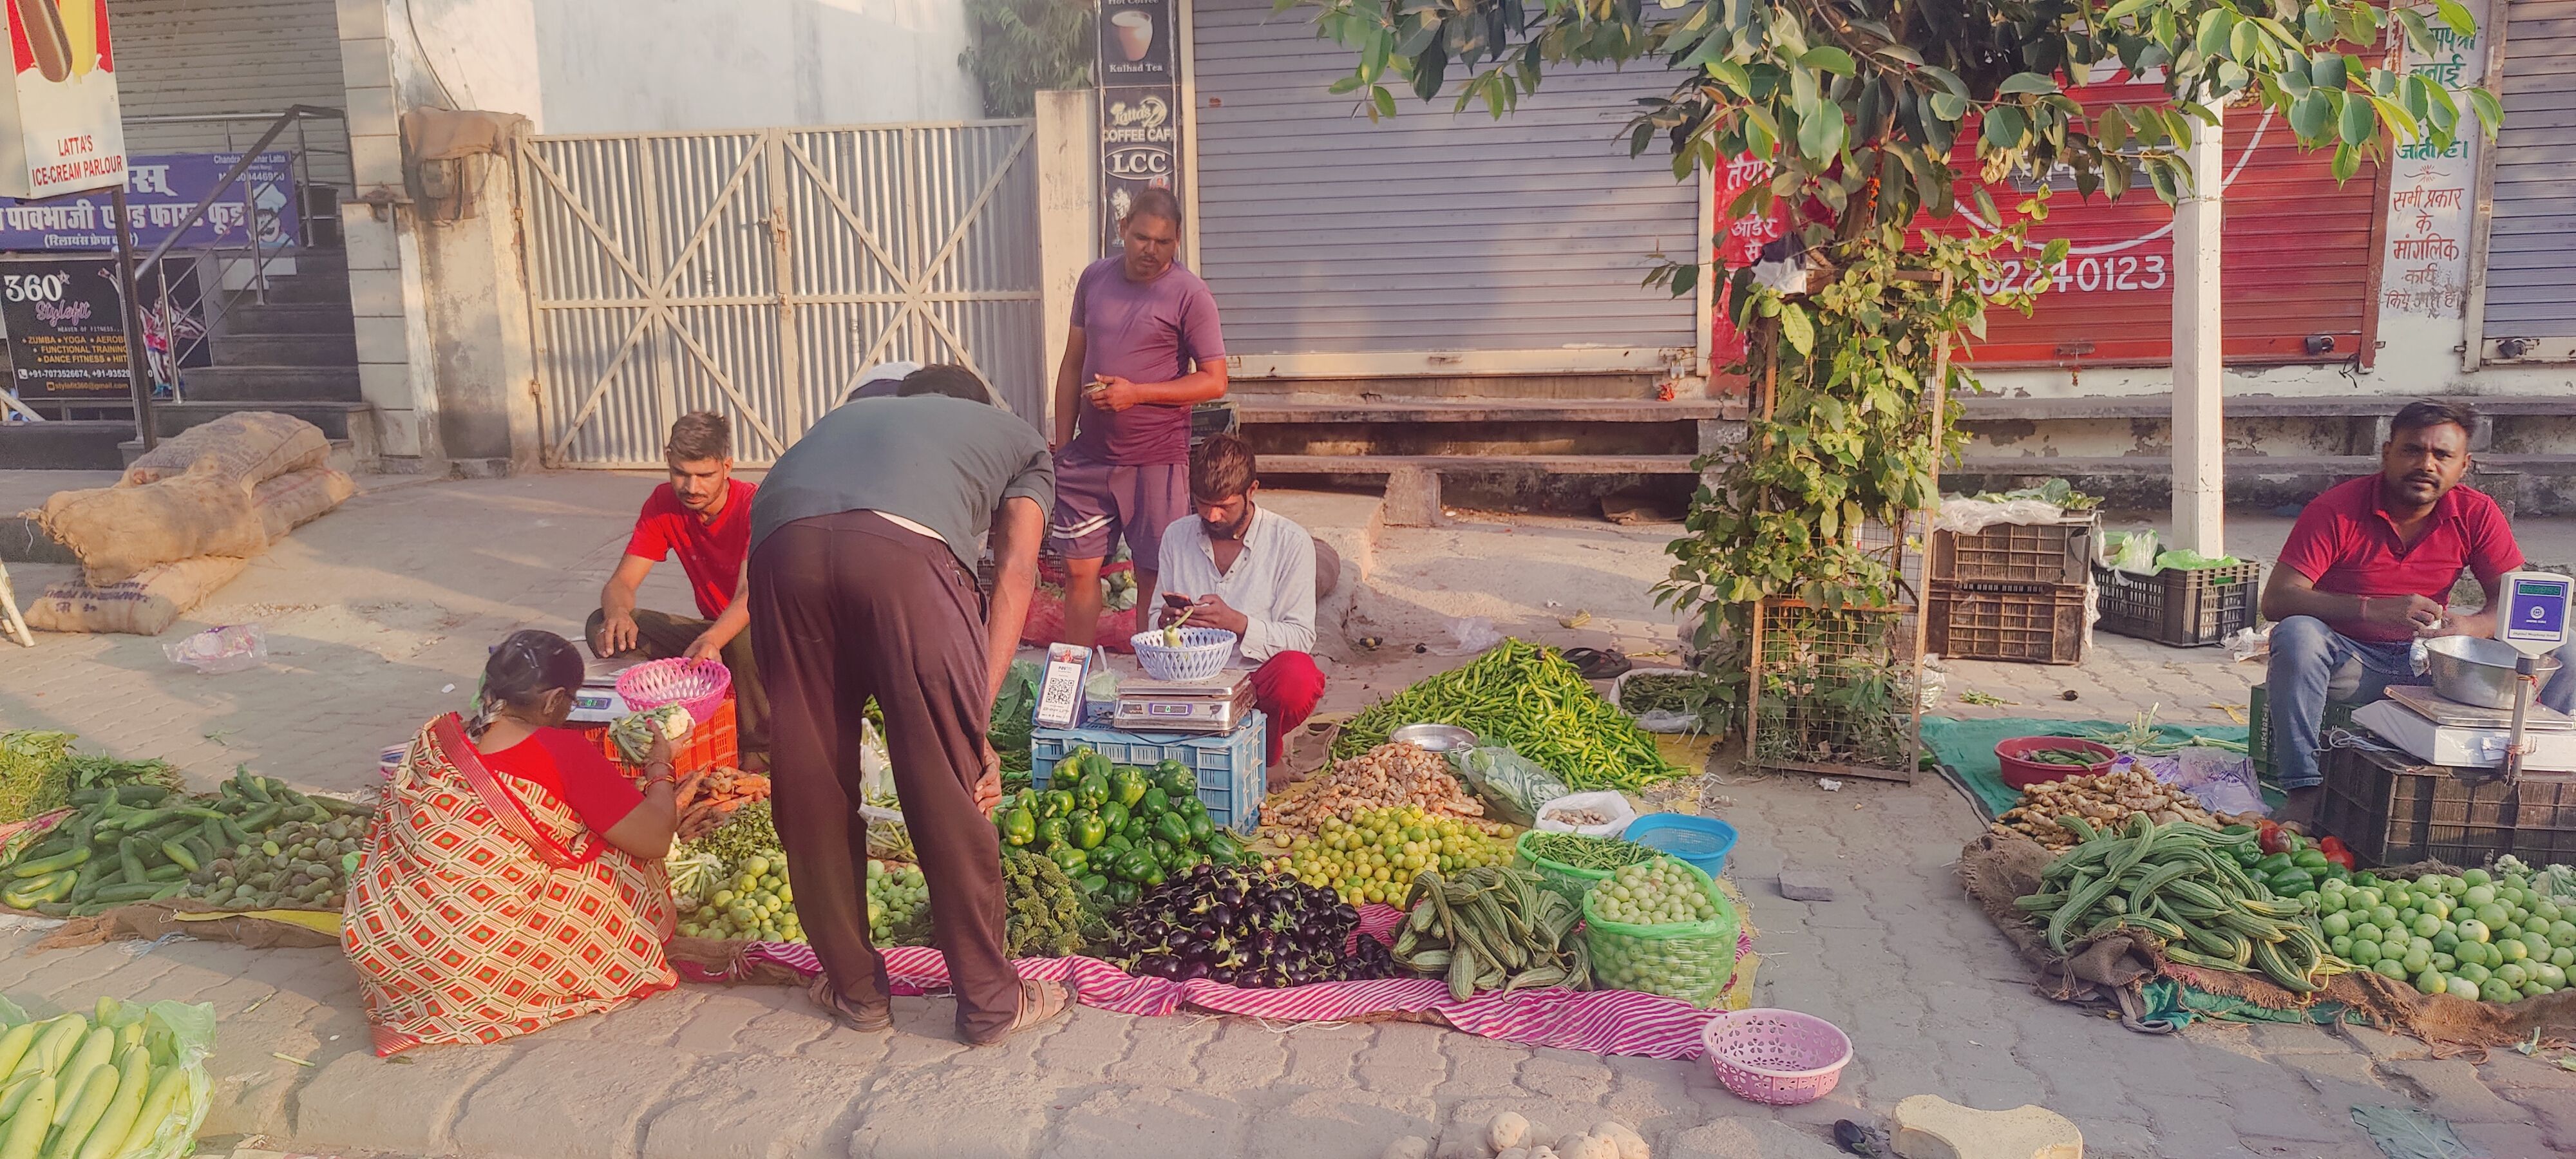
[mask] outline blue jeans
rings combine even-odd
[[[2293,616],[2276,624],[2270,633],[2266,709],[2272,726],[2274,768],[2284,789],[2311,787],[2321,782],[2317,753],[2323,715],[2329,699],[2342,703],[2362,704],[2381,699],[2390,685],[2429,684],[2431,677],[2412,674],[2408,642],[2366,642],[2341,635],[2315,617]],[[2566,713],[2576,701],[2576,642],[2559,650],[2560,669],[2543,685],[2538,698],[2541,705]]]

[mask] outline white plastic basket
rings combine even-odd
[[[1239,640],[1234,633],[1218,629],[1195,627],[1179,628],[1182,645],[1176,649],[1165,644],[1163,630],[1152,630],[1136,633],[1130,640],[1139,661],[1151,678],[1160,681],[1183,682],[1208,680],[1222,670]]]

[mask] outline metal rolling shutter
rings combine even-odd
[[[2493,206],[2485,280],[2484,332],[2487,338],[2576,338],[2576,249],[2568,244],[2576,235],[2576,0],[2516,0],[2510,4],[2501,97],[2506,116],[2494,148]]]
[[[110,0],[109,11],[130,153],[219,152],[247,148],[266,129],[266,120],[294,103],[341,109],[347,105],[335,0]],[[345,122],[316,120],[303,124],[312,181],[350,188],[351,178]],[[154,116],[205,116],[235,113],[256,119],[215,123],[153,123]],[[272,148],[296,149],[298,132],[291,126]]]
[[[1201,271],[1218,299],[1230,352],[1255,354],[1530,350],[1582,346],[1694,348],[1696,303],[1638,283],[1662,254],[1690,254],[1698,207],[1694,186],[1674,180],[1660,148],[1633,159],[1620,132],[1636,97],[1668,92],[1669,80],[1658,64],[1550,73],[1538,92],[1498,121],[1479,107],[1457,115],[1405,95],[1398,117],[1377,124],[1354,114],[1355,100],[1326,90],[1355,63],[1351,53],[1317,37],[1301,8],[1273,18],[1271,0],[1198,0],[1193,9]]]

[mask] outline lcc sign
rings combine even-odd
[[[1098,24],[1099,150],[1106,221],[1103,226],[1105,247],[1116,249],[1117,226],[1139,190],[1157,185],[1178,192],[1180,111],[1178,107],[1176,25],[1174,0],[1102,0]]]

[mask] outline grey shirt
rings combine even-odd
[[[1052,457],[1045,442],[1031,426],[994,406],[941,395],[860,399],[835,408],[785,452],[762,480],[751,505],[751,552],[775,529],[799,519],[866,509],[899,516],[936,532],[965,566],[974,567],[994,513],[1007,498],[1027,496],[1043,510],[1052,510],[1055,484]]]

